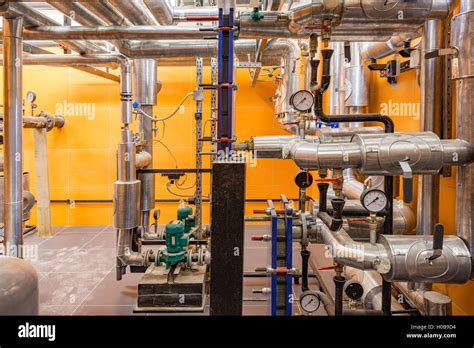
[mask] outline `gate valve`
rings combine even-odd
[[[433,254],[429,257],[425,259],[429,262],[433,261],[438,258],[442,255],[443,246],[444,232],[444,226],[441,224],[436,224],[434,228],[433,239]]]

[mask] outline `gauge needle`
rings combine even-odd
[[[302,99],[298,104],[299,105],[301,105],[306,99],[306,97]]]
[[[378,200],[379,200],[379,197],[376,197],[374,200],[367,204],[368,205],[370,205],[374,203]]]

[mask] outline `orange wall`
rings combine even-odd
[[[113,82],[68,68],[37,66],[25,66],[23,93],[33,89],[37,94],[38,112],[42,110],[54,114],[59,106],[69,103],[92,103],[95,112],[92,118],[84,113],[65,115],[66,123],[64,129],[55,129],[48,133],[48,154],[51,195],[51,200],[111,199],[113,195],[113,184],[116,174],[116,150],[120,135],[120,108],[118,83]],[[237,95],[237,133],[239,141],[248,140],[251,135],[263,135],[284,134],[273,115],[273,104],[270,99],[276,90],[272,82],[260,82],[257,88],[251,88],[247,69],[239,69],[238,74],[239,89]],[[292,183],[292,178],[297,169],[292,161],[261,160],[255,168],[248,166],[247,177],[247,197],[267,199],[285,193],[290,197],[297,197],[297,191]],[[169,147],[181,168],[194,167],[195,151],[194,117],[195,103],[190,97],[181,112],[166,122],[166,131],[162,141]],[[185,94],[195,89],[195,68],[158,68],[158,73],[163,82],[163,87],[158,97],[158,105],[154,109],[154,115],[162,116],[172,113]],[[74,204],[54,203],[52,207],[52,225],[112,225],[112,204]],[[34,170],[33,136],[31,130],[24,130],[24,169],[32,174],[30,184],[32,191],[36,192]],[[158,168],[175,168],[175,163],[172,157],[160,143],[154,143],[154,166]],[[161,224],[175,217],[177,203],[156,204],[161,211]],[[156,199],[177,199],[165,189],[166,179],[156,175]],[[204,106],[204,123],[209,117],[209,97],[207,91]],[[207,195],[209,191],[209,176],[205,175],[203,191]],[[247,205],[247,213],[251,214],[252,210],[265,204],[255,203]],[[208,221],[209,210],[206,203],[203,214],[204,222]],[[194,176],[189,174],[185,187],[194,184]],[[210,70],[205,69],[204,81],[210,82]],[[180,191],[173,187],[174,192],[192,195],[193,190]],[[36,208],[33,207],[31,223],[36,222]],[[158,139],[162,137],[162,124],[159,124]],[[31,112],[28,104],[25,112]],[[209,135],[209,123],[205,129]],[[207,157],[204,164],[209,165]]]
[[[119,85],[109,81],[67,68],[27,66],[24,70],[24,95],[29,89],[38,93],[38,110],[54,113],[58,103],[93,103],[95,110],[94,118],[90,119],[84,115],[66,115],[66,125],[64,129],[51,131],[48,136],[48,147],[51,193],[51,199],[112,199],[116,165],[115,152],[120,133]],[[248,140],[251,135],[269,135],[284,134],[273,115],[273,106],[270,100],[274,93],[274,84],[269,82],[259,82],[256,89],[251,87],[247,70],[238,70],[237,114],[237,135],[239,141]],[[247,198],[278,198],[282,192],[289,197],[297,197],[297,190],[293,182],[293,178],[298,169],[291,161],[261,159],[255,168],[249,166],[247,172]],[[166,122],[166,132],[163,140],[177,159],[179,167],[194,167],[194,101],[186,102],[183,112]],[[415,70],[401,74],[397,88],[390,86],[374,72],[371,77],[370,112],[379,112],[383,103],[418,103],[420,96]],[[195,72],[192,67],[181,68],[159,68],[158,73],[163,82],[163,88],[158,97],[158,105],[154,110],[155,115],[162,116],[171,112],[186,93],[194,89]],[[112,204],[52,204],[53,225],[112,225]],[[454,234],[455,170],[451,178],[441,178],[440,222],[444,224],[448,233]],[[440,285],[438,289],[449,294],[453,299],[454,314],[474,314],[474,297],[467,295],[474,291],[473,282],[463,285]],[[24,130],[24,169],[34,173],[32,130]],[[176,165],[169,153],[159,144],[154,145],[155,156],[154,167],[171,168]],[[397,131],[418,131],[419,120],[409,115],[393,116]],[[175,217],[176,207],[175,203],[156,205],[161,211],[161,224]],[[156,198],[167,199],[175,198],[166,191],[164,179],[157,175]],[[247,216],[251,214],[253,209],[265,207],[263,203],[248,203],[246,209]],[[209,98],[206,98],[204,120],[209,118]],[[207,176],[204,182],[204,194],[209,192],[209,181]],[[31,186],[35,193],[35,177],[31,174]],[[206,204],[203,215],[206,222],[209,214]],[[34,207],[31,222],[36,223],[36,209]],[[195,179],[190,174],[186,186],[193,183]],[[210,81],[209,72],[206,68],[204,80]],[[160,124],[158,138],[163,134]],[[411,205],[416,210],[416,201]]]

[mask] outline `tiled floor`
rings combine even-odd
[[[45,315],[131,315],[136,302],[137,294],[137,285],[143,274],[127,273],[120,282],[115,280],[115,230],[111,227],[90,226],[92,227],[69,227],[55,228],[51,238],[41,238],[34,234],[25,237],[25,244],[37,248],[37,258],[33,262],[39,272],[40,284],[40,314]],[[267,266],[267,243],[251,241],[251,235],[268,233],[267,227],[255,225],[250,225],[246,227],[244,268],[246,272],[254,271],[256,267]],[[268,311],[268,304],[266,300],[266,295],[252,294],[252,289],[266,286],[266,278],[244,278],[244,315],[266,315]],[[294,252],[295,263],[299,264],[299,253]],[[299,287],[295,286],[295,298],[299,297]],[[299,313],[296,303],[294,312]],[[204,314],[208,314],[207,306]]]

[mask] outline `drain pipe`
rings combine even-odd
[[[23,155],[22,150],[22,128],[23,124],[22,113],[22,39],[23,17],[16,17],[12,18],[5,14],[3,22],[4,88],[4,171],[5,179],[4,190],[5,200],[4,204],[5,218],[5,255],[10,256],[22,257],[23,235],[22,205],[23,201],[22,174]]]

